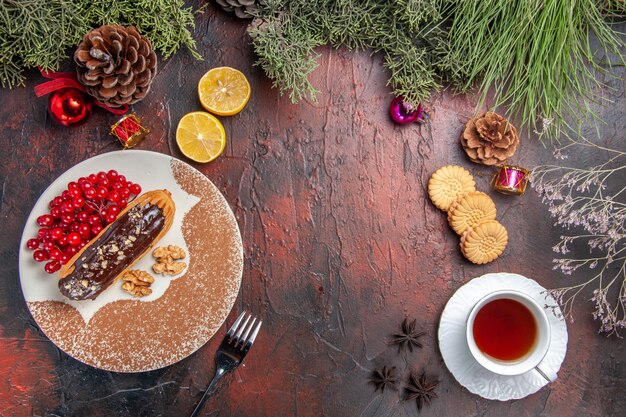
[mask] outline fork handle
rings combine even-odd
[[[190,417],[195,417],[199,416],[202,407],[211,393],[215,390],[217,383],[226,372],[223,368],[218,368],[213,379],[205,391],[200,401],[192,413]]]

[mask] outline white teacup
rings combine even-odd
[[[549,382],[556,380],[557,376],[556,372],[542,362],[549,350],[551,337],[550,324],[543,308],[531,297],[521,292],[513,290],[502,290],[488,294],[477,302],[473,307],[468,318],[466,328],[466,338],[471,353],[478,363],[491,372],[502,375],[519,375],[533,370],[537,372]],[[535,339],[534,344],[526,354],[519,358],[512,361],[500,360],[486,354],[479,349],[474,338],[473,329],[476,316],[483,306],[497,299],[509,299],[517,301],[528,308],[535,320],[537,333]]]

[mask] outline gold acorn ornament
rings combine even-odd
[[[77,65],[77,80],[85,86],[89,94],[102,103],[110,107],[120,107],[136,103],[146,97],[157,70],[157,60],[156,55],[149,40],[140,34],[134,26],[104,25],[87,33],[75,51],[74,58]]]
[[[505,118],[494,112],[488,112],[472,118],[467,122],[460,139],[463,148],[468,156],[473,162],[487,165],[496,165],[503,162],[514,154],[519,144],[519,137],[517,133],[517,129]]]

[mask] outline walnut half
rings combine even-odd
[[[153,292],[149,287],[154,282],[154,278],[147,272],[140,270],[129,270],[122,275],[123,284],[122,285],[122,289],[136,297],[141,297],[149,295]]]
[[[153,256],[160,262],[167,261],[169,257],[173,260],[184,259],[186,255],[185,251],[181,248],[177,246],[173,245],[169,245],[166,247],[158,247],[153,250]]]
[[[183,272],[186,267],[186,263],[174,261],[187,257],[185,251],[180,247],[173,245],[169,245],[166,247],[158,247],[153,250],[152,254],[157,262],[152,266],[153,272],[160,274],[177,275]]]

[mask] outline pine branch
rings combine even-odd
[[[88,0],[0,0],[0,83],[4,88],[24,84],[23,69],[41,66],[47,69],[57,70],[60,60],[67,58],[67,49],[78,44],[84,35],[93,28],[105,24],[135,25],[153,43],[153,47],[167,58],[182,46],[186,46],[195,58],[201,59],[190,32],[194,25],[192,7],[184,8],[183,0],[106,0],[95,2]]]
[[[292,102],[307,97],[315,99],[316,91],[307,78],[317,65],[314,48],[326,44],[384,53],[384,66],[390,71],[389,85],[394,89],[394,94],[404,96],[408,101],[417,102],[427,100],[432,92],[441,89],[444,80],[456,80],[443,72],[448,70],[456,64],[449,58],[447,32],[440,27],[444,20],[441,11],[446,11],[447,0],[400,0],[393,2],[378,0],[364,0],[357,3],[351,0],[294,0],[290,1],[268,0],[262,3],[262,10],[249,30],[255,50],[259,58],[257,62],[283,94],[288,92]]]

